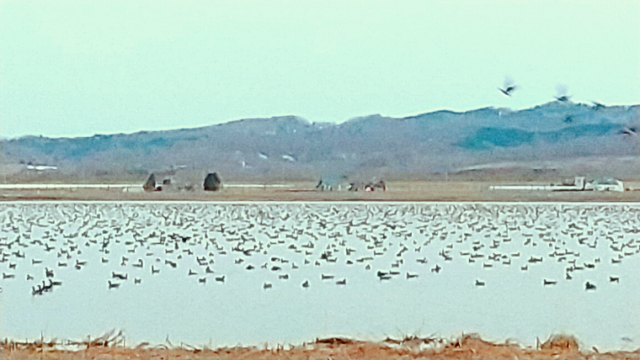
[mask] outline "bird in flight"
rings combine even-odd
[[[631,136],[637,136],[637,128],[635,127],[624,127],[623,129],[619,131],[619,134]]]
[[[570,100],[571,96],[567,94],[567,90],[566,86],[562,85],[558,85],[557,87],[556,85],[556,94],[554,97],[557,101],[566,103]]]
[[[508,97],[511,97],[511,95],[517,88],[517,87],[514,83],[513,79],[509,78],[511,77],[506,77],[504,83],[503,88],[498,88],[499,91],[503,94]]]

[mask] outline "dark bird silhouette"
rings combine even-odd
[[[308,280],[304,280],[306,281],[302,283],[302,287],[304,288],[308,288],[309,286],[309,282]]]
[[[515,85],[511,85],[513,86],[508,86],[506,89],[498,88],[499,91],[505,95],[505,96],[510,97],[512,92],[515,91],[516,87]]]
[[[120,283],[112,283],[109,279],[108,282],[108,288],[109,290],[112,289],[118,288],[120,285]]]
[[[619,131],[618,134],[622,135],[631,136],[637,136],[637,127],[625,127]]]
[[[557,101],[561,102],[566,103],[570,100],[571,96],[567,94],[567,90],[566,86],[562,85],[558,85],[557,87],[556,85],[556,94],[554,97]]]
[[[485,282],[481,281],[476,279],[475,284],[477,286],[485,286]]]
[[[542,262],[543,260],[543,258],[541,257],[537,258],[533,256],[532,255],[528,261],[529,263],[533,263]]]
[[[113,272],[112,273],[112,278],[122,280],[127,280],[128,278],[128,274],[124,274],[124,275]]]
[[[346,285],[346,278],[342,280],[336,282],[337,285]]]
[[[272,288],[272,284],[267,282],[266,281],[263,285],[263,289],[266,289],[264,290]]]
[[[591,284],[591,283],[587,281],[585,285],[585,290],[594,290],[596,289],[596,285],[595,284]]]
[[[498,88],[499,91],[503,94],[508,97],[511,97],[512,94],[517,88],[513,81],[510,77],[506,77],[504,83],[503,82],[504,89],[502,88]]]
[[[543,281],[543,285],[545,286],[552,285],[556,285],[557,283],[557,281],[555,281],[544,279]]]
[[[619,277],[610,276],[609,278],[610,282],[614,282],[619,283]]]

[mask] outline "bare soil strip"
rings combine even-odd
[[[289,345],[272,348],[246,347],[239,346],[214,349],[193,347],[189,345],[172,346],[173,344],[152,346],[146,342],[134,347],[125,347],[121,332],[115,336],[111,333],[93,340],[57,342],[53,341],[20,342],[4,340],[0,345],[0,358],[10,360],[52,359],[56,360],[95,359],[161,359],[193,359],[197,360],[232,359],[331,359],[335,360],[358,359],[640,359],[640,350],[630,351],[599,352],[596,347],[586,350],[579,348],[578,340],[569,336],[553,336],[543,343],[528,347],[513,342],[497,343],[488,342],[475,335],[466,335],[454,340],[430,338],[408,337],[398,340],[388,338],[381,342],[360,341],[347,338],[326,338],[296,346]]]
[[[376,190],[372,192],[356,191],[318,191],[314,189],[314,184],[303,182],[287,184],[287,187],[263,186],[229,187],[215,192],[195,191],[191,192],[165,191],[147,193],[141,190],[136,192],[124,192],[120,189],[79,188],[39,190],[33,189],[0,189],[0,201],[59,200],[94,201],[482,201],[565,202],[640,202],[640,191],[611,192],[589,191],[538,191],[516,190],[488,190],[491,185],[513,184],[513,182],[461,181],[398,181],[387,183],[387,191]],[[625,188],[640,189],[640,182],[625,182]]]

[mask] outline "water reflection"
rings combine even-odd
[[[640,207],[634,205],[556,204],[265,203],[216,204],[212,203],[42,203],[7,203],[0,205],[1,230],[0,247],[3,272],[0,324],[3,337],[36,338],[42,333],[61,338],[78,338],[113,328],[124,329],[130,341],[162,342],[167,338],[198,344],[227,345],[272,342],[300,342],[327,335],[346,335],[377,339],[384,336],[417,333],[444,336],[474,331],[499,339],[514,338],[525,343],[554,332],[568,332],[580,336],[585,343],[612,347],[633,346],[640,335],[640,309],[637,253]]]

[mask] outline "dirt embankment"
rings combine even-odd
[[[224,187],[221,191],[210,192],[200,191],[174,191],[144,192],[141,185],[130,192],[124,192],[120,189],[95,189],[79,188],[42,190],[32,189],[0,189],[0,201],[60,200],[133,201],[303,201],[508,201],[577,202],[640,202],[640,191],[611,192],[589,191],[502,190],[490,190],[491,185],[515,184],[510,182],[447,181],[399,181],[397,182],[388,182],[386,191],[377,190],[373,192],[357,191],[317,191],[314,183],[294,183],[277,185]],[[640,182],[625,182],[625,188],[640,189]],[[536,185],[550,185],[540,183]]]
[[[578,343],[574,338],[565,336],[555,336],[532,348],[509,342],[501,343],[488,342],[475,335],[466,335],[454,340],[449,340],[430,338],[408,337],[400,340],[386,339],[381,342],[360,341],[344,338],[332,338],[322,339],[296,346],[278,346],[274,348],[242,347],[221,348],[217,349],[197,348],[186,345],[175,347],[163,345],[153,347],[144,342],[136,347],[125,347],[119,334],[113,337],[106,336],[92,341],[58,343],[54,341],[48,343],[43,341],[29,342],[0,341],[0,358],[8,360],[22,360],[51,359],[55,360],[96,359],[114,360],[133,359],[192,359],[196,360],[233,359],[262,359],[266,360],[287,359],[332,359],[336,360],[361,359],[549,359],[640,359],[640,349],[632,352],[624,351],[601,353],[595,347],[587,350],[580,349]]]

